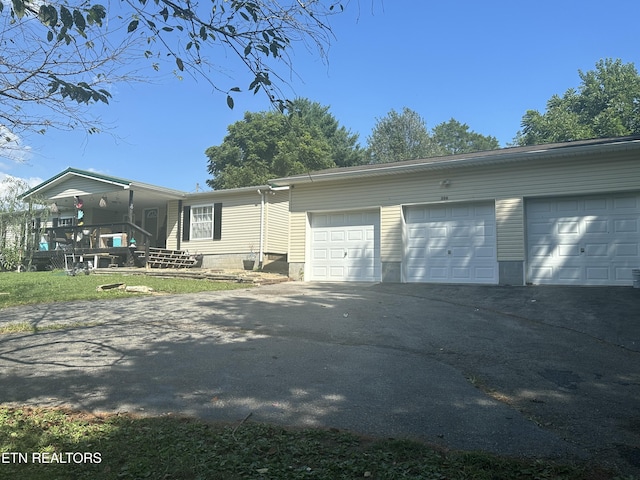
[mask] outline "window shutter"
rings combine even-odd
[[[190,237],[190,223],[191,215],[190,217],[191,207],[186,205],[183,209],[182,228],[182,241],[189,241]]]
[[[214,214],[213,237],[214,240],[220,240],[222,231],[221,223],[222,217],[222,203],[215,203],[213,208]]]
[[[57,228],[59,224],[59,219],[56,217],[55,216],[52,220],[52,224],[53,228]]]

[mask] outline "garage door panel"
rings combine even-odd
[[[586,218],[584,221],[585,233],[590,234],[608,234],[609,230],[609,224],[610,222],[606,219],[602,219]]]
[[[597,244],[594,243],[585,245],[585,255],[589,257],[595,257],[608,258],[610,254],[609,251],[609,246],[607,243]]]
[[[614,228],[615,233],[638,233],[638,220],[634,219],[622,219],[620,220],[616,220],[613,222]]]
[[[427,206],[413,206],[405,208],[405,237],[404,280],[410,282],[493,283],[497,283],[497,269],[495,231],[495,207],[492,202],[481,204],[447,205]]]
[[[526,207],[527,225],[527,281],[533,283],[595,285],[631,285],[631,269],[640,264],[640,195],[636,193],[602,196],[529,200]]]
[[[557,271],[557,275],[559,279],[572,282],[577,282],[581,280],[582,273],[580,268],[570,267],[558,267]]]
[[[601,267],[587,267],[586,270],[587,279],[594,281],[609,281],[610,277],[609,266],[603,266]]]
[[[484,268],[482,267],[478,267],[474,269],[474,274],[475,278],[486,281],[482,283],[491,283],[495,278],[495,269],[488,267]]]
[[[570,220],[559,220],[556,225],[556,230],[559,235],[576,235],[580,234],[580,225],[578,219],[572,219]]]
[[[639,206],[640,202],[640,198],[636,197],[619,197],[613,199],[613,209],[616,211],[622,212],[637,213],[640,208]]]
[[[321,249],[314,249],[312,252],[312,258],[317,260],[326,259],[328,258],[328,250],[325,248]]]
[[[333,242],[340,241],[340,242],[345,240],[345,232],[342,230],[334,230],[329,232],[330,236],[330,241]]]
[[[619,243],[613,245],[614,251],[614,257],[636,257],[640,256],[640,246],[636,243]]]
[[[481,258],[489,260],[494,260],[495,258],[495,250],[493,247],[489,246],[485,246],[483,247],[479,247],[475,248],[475,255],[477,258]]]

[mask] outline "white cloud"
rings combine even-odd
[[[2,125],[0,125],[0,157],[3,157],[15,163],[25,163],[31,156],[31,147],[23,145],[21,138]]]
[[[37,177],[23,178],[17,177],[4,173],[0,172],[0,199],[9,191],[11,183],[19,182],[21,181],[26,183],[29,189],[36,186],[43,182],[43,179]]]

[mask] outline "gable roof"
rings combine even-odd
[[[521,147],[515,147],[486,151],[380,164],[373,164],[329,169],[274,179],[269,182],[275,186],[280,186],[336,180],[345,179],[351,179],[374,176],[419,172],[420,171],[439,170],[472,166],[491,165],[532,160],[537,159],[566,158],[581,155],[640,149],[640,135],[633,136],[586,140]]]
[[[160,196],[171,198],[183,198],[187,193],[180,191],[166,188],[135,181],[84,170],[69,167],[65,170],[27,191],[21,195],[21,199],[26,199],[35,194],[44,192],[47,190],[68,180],[72,177],[80,177],[110,185],[117,189],[129,190],[128,189],[144,190],[158,194]]]

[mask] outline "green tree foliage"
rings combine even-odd
[[[555,95],[547,102],[546,110],[543,114],[535,110],[527,111],[522,120],[522,129],[514,141],[520,145],[531,145],[594,138],[614,137],[640,133],[640,77],[633,63],[624,64],[619,60],[606,59],[597,62],[595,70],[586,72],[578,71],[582,83],[577,89],[569,88],[562,97]]]
[[[435,145],[430,136],[425,122],[419,114],[405,106],[400,114],[392,109],[385,117],[378,119],[371,134],[368,138],[368,150],[371,163],[384,163],[430,157],[440,153],[440,149]]]
[[[469,130],[468,124],[463,124],[452,118],[448,122],[444,122],[435,126],[432,131],[432,140],[441,150],[445,154],[457,154],[468,153],[498,149],[500,147],[499,142],[494,136],[485,136]]]
[[[322,136],[328,141],[331,151],[331,156],[337,167],[344,167],[362,164],[365,160],[365,152],[360,148],[358,135],[351,132],[345,127],[340,125],[338,121],[329,111],[329,107],[320,105],[307,99],[299,98],[288,104],[288,112],[290,116],[299,116],[306,125],[313,126],[319,128]]]
[[[0,124],[14,135],[24,131],[41,132],[52,126],[70,128],[84,127],[91,133],[98,131],[96,124],[86,120],[86,111],[76,107],[108,102],[111,96],[108,85],[117,81],[139,79],[140,59],[146,59],[155,70],[163,68],[167,59],[177,77],[184,73],[208,80],[214,89],[226,95],[227,105],[233,108],[235,95],[242,91],[264,92],[277,107],[285,108],[281,87],[286,83],[284,72],[290,73],[292,53],[295,44],[316,45],[320,56],[324,56],[332,35],[328,21],[330,16],[343,10],[339,1],[313,0],[303,2],[295,0],[212,0],[200,3],[187,0],[124,0],[109,3],[75,0],[54,0],[50,2],[31,0],[0,1],[0,46],[3,60],[0,64]],[[223,67],[216,63],[225,58]],[[246,80],[233,79],[234,74],[241,78]]]
[[[19,195],[29,189],[26,181],[15,177],[7,176],[0,184],[0,269],[6,269],[13,270],[25,263],[29,263],[41,231],[34,231],[35,226],[32,222],[37,207],[37,215],[41,221],[38,226],[42,227],[48,215],[48,209],[42,205],[26,204]]]
[[[306,99],[296,99],[288,104],[287,112],[274,111],[253,113],[247,112],[242,120],[229,126],[225,137],[221,145],[209,147],[205,152],[208,159],[208,171],[214,178],[207,180],[207,184],[214,189],[235,188],[247,186],[265,184],[269,179],[316,170],[362,163],[364,154],[357,143],[357,136],[350,133],[336,121],[327,108]]]
[[[446,155],[465,153],[495,149],[499,148],[499,142],[495,137],[482,135],[469,130],[469,125],[460,123],[453,118],[434,127],[430,133],[425,122],[415,111],[405,107],[401,114],[392,109],[383,119],[378,119],[371,135],[368,139],[369,145],[369,157],[371,163],[384,163]]]

